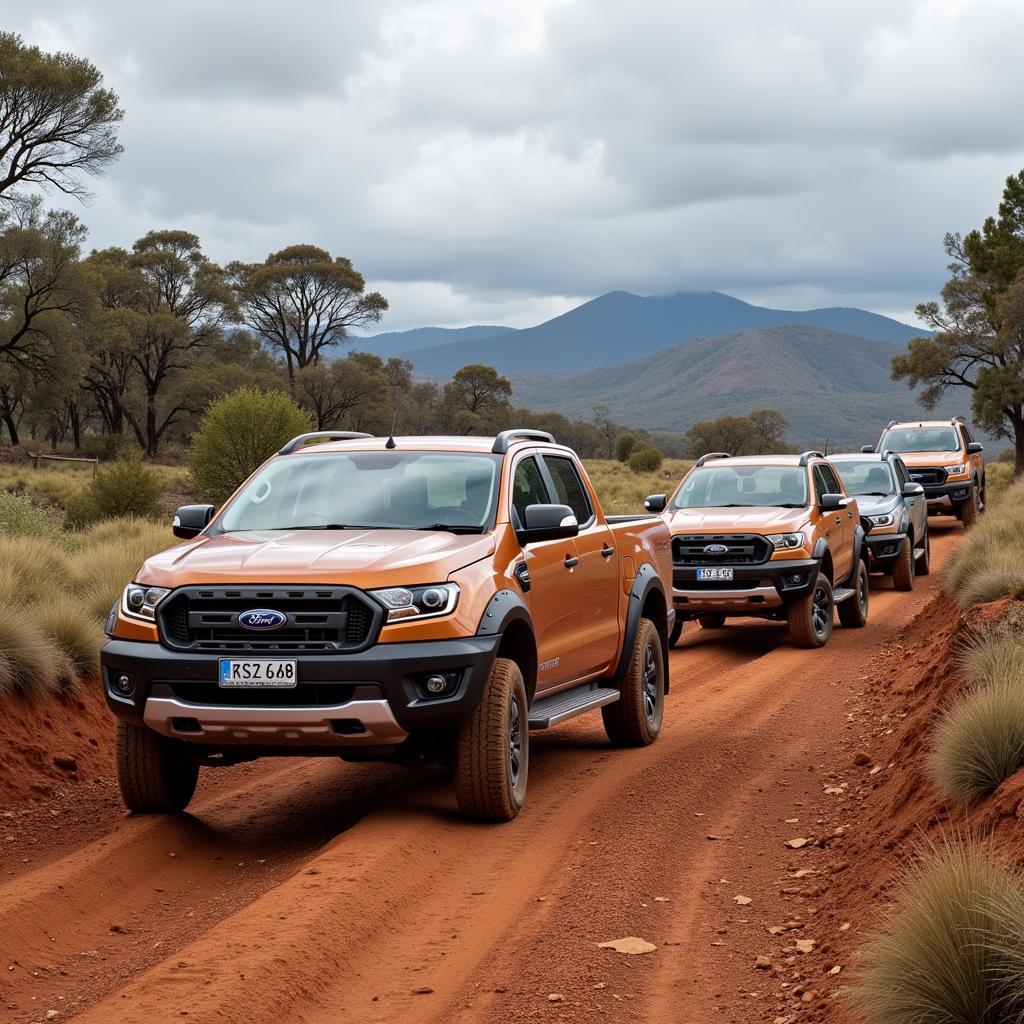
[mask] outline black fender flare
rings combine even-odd
[[[858,523],[855,529],[854,542],[854,549],[853,570],[855,573],[857,564],[862,559],[867,563],[864,541],[866,535],[861,525]],[[904,540],[906,540],[906,534],[904,534]]]
[[[632,585],[628,602],[622,649],[619,661],[611,678],[615,680],[623,678],[626,674],[639,628],[643,609],[651,592],[660,592],[666,608],[666,618],[664,623],[656,624],[660,633],[665,677],[665,688],[668,693],[670,683],[669,666],[669,652],[667,640],[668,622],[667,610],[671,605],[671,600],[665,592],[665,588],[661,578],[650,563],[646,563],[639,568]]]
[[[535,693],[539,671],[536,635],[530,611],[519,592],[506,588],[495,593],[484,609],[477,631],[477,636],[496,635],[502,638],[495,648],[495,656],[515,656],[524,676],[528,697],[531,702]]]
[[[528,626],[531,633],[535,635],[531,614],[521,596],[508,587],[495,593],[485,608],[476,632],[477,636],[501,634],[505,631],[512,621],[522,621]]]

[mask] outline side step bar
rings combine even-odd
[[[838,604],[854,596],[855,592],[854,588],[842,587],[836,587],[833,591],[833,597],[834,603]]]
[[[535,701],[529,712],[529,728],[534,729],[545,729],[589,711],[611,703],[619,699],[621,695],[619,690],[594,683],[586,683],[555,695]]]

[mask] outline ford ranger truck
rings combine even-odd
[[[200,767],[232,764],[266,755],[331,755],[353,760],[454,758],[455,797],[464,816],[487,821],[511,820],[524,804],[529,766],[529,733],[599,708],[613,744],[648,745],[660,734],[668,682],[667,643],[674,619],[669,529],[657,515],[606,517],[577,455],[540,430],[510,430],[493,437],[377,437],[346,432],[299,436],[262,465],[216,513],[211,505],[183,506],[174,517],[174,533],[186,541],[145,561],[111,612],[101,659],[106,699],[117,720],[116,765],[124,803],[136,812],[179,812],[190,803]]]
[[[732,457],[726,453],[711,453],[700,458],[668,500],[663,494],[649,496],[647,510],[661,512],[672,532],[673,598],[678,622],[669,639],[674,645],[686,620],[695,620],[704,628],[720,628],[729,616],[758,617],[788,622],[790,636],[799,647],[822,647],[831,635],[835,609],[843,626],[864,627],[868,613],[868,566],[864,538],[871,524],[862,523],[856,499],[848,496],[835,469],[820,452],[809,451],[799,455]]]
[[[866,539],[869,569],[892,577],[894,588],[901,591],[913,591],[916,575],[928,576],[930,569],[930,538],[928,530],[928,513],[923,485],[911,481],[909,471],[900,456],[893,452],[884,453],[834,454],[828,458],[839,473],[847,493],[857,499],[861,517],[870,521],[872,528]]]
[[[983,445],[975,440],[966,424],[959,417],[947,421],[890,422],[881,435],[876,446],[865,446],[864,451],[892,451],[899,454],[908,468],[912,481],[923,485],[930,515],[955,515],[967,528],[985,508],[986,487]]]

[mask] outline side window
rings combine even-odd
[[[967,444],[974,442],[974,438],[970,431],[966,425],[962,425],[961,429],[963,436],[963,441],[965,448]]]
[[[891,464],[895,472],[898,486],[901,491],[909,482],[909,477],[905,465],[901,460],[893,459]]]
[[[523,525],[526,507],[533,504],[547,504],[549,499],[543,478],[535,458],[527,457],[520,461],[514,472],[512,491],[512,502],[514,517],[517,521],[514,525]]]
[[[593,513],[585,488],[576,467],[571,459],[544,455],[544,461],[554,484],[557,502],[571,507],[581,528],[592,519]]]
[[[813,478],[816,501],[819,505],[822,498],[825,493],[829,493],[827,484],[824,477],[821,464],[816,464],[813,468],[812,474]]]
[[[828,488],[828,493],[834,493],[843,494],[844,490],[832,466],[824,463],[821,468],[825,483]]]

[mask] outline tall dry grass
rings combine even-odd
[[[651,494],[672,492],[692,465],[691,461],[676,459],[666,459],[659,470],[637,474],[626,465],[614,460],[588,460],[585,467],[606,514],[644,513],[644,499]]]
[[[1024,1007],[1024,991],[1012,975],[1024,947],[1024,913],[1016,923],[1013,916],[1024,908],[1024,884],[1018,872],[1004,865],[981,843],[968,839],[950,840],[925,852],[918,865],[903,876],[886,922],[861,950],[856,980],[849,994],[858,1017],[867,1024],[997,1024],[1015,1020]]]

